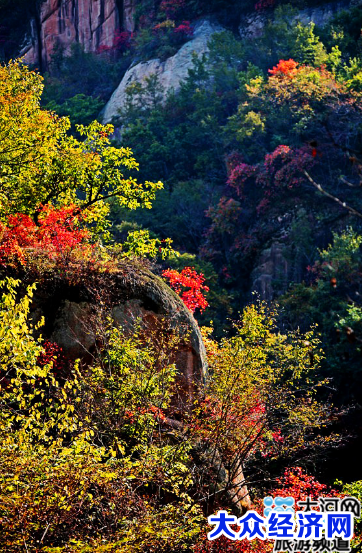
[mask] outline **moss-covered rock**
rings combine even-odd
[[[174,293],[164,281],[145,266],[139,263],[127,261],[118,263],[117,268],[110,272],[95,271],[82,277],[49,275],[37,286],[32,314],[35,321],[44,316],[46,322],[41,332],[45,338],[55,342],[62,348],[66,356],[71,359],[79,358],[86,362],[90,362],[96,350],[99,330],[98,323],[109,315],[115,323],[121,325],[126,333],[131,333],[138,320],[150,330],[163,320],[172,328],[177,329],[182,338],[181,345],[176,355],[176,363],[186,395],[192,395],[195,381],[206,382],[207,376],[206,353],[198,325],[192,314],[186,307],[178,295]]]

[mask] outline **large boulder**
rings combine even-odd
[[[118,269],[110,274],[100,273],[84,279],[75,279],[51,277],[36,288],[32,316],[34,322],[44,316],[46,325],[40,330],[44,337],[59,344],[68,358],[73,359],[79,358],[86,362],[90,362],[98,346],[97,325],[100,316],[111,316],[116,325],[120,325],[126,334],[130,334],[138,320],[151,331],[164,320],[169,326],[175,328],[182,335],[182,341],[175,360],[180,376],[184,396],[192,397],[196,382],[207,382],[207,366],[205,349],[198,325],[192,314],[181,300],[167,285],[162,279],[140,264],[127,262],[119,264]]]
[[[128,87],[135,82],[143,82],[152,75],[157,75],[163,98],[165,100],[167,95],[171,90],[176,91],[180,88],[181,83],[187,78],[189,69],[193,68],[193,57],[195,53],[199,57],[208,51],[208,43],[213,34],[221,31],[225,29],[218,24],[205,19],[200,21],[195,25],[193,38],[182,46],[176,54],[165,61],[158,59],[154,59],[134,65],[127,71],[118,87],[113,94],[105,108],[103,116],[103,123],[108,123],[117,118],[119,110],[125,105],[127,96],[126,92]]]

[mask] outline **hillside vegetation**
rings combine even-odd
[[[356,1],[318,27],[297,17],[309,2],[168,0],[137,3],[134,33],[119,29],[111,47],[87,54],[79,43],[68,52],[56,47],[44,75],[16,58],[31,18],[38,17],[40,2],[0,2],[3,62],[0,71],[0,550],[6,553],[174,553],[272,552],[272,541],[207,541],[207,516],[222,508],[239,515],[251,506],[261,513],[265,494],[300,498],[351,494],[362,499],[362,476],[360,466],[362,379],[362,41],[362,8]],[[192,68],[178,90],[165,94],[156,75],[131,84],[113,124],[102,125],[102,110],[130,66],[155,58],[166,60],[192,39],[195,26],[206,17],[225,29],[212,35],[206,54],[194,55]],[[77,360],[50,338],[54,318],[48,316],[64,299],[66,289],[75,305],[86,306],[89,345]],[[239,29],[241,17],[264,21],[259,33]],[[193,314],[200,326],[205,348],[191,349],[190,340],[200,335]],[[358,520],[352,550],[358,552],[362,537]],[[162,307],[152,288],[152,278],[165,301]],[[190,372],[190,360],[201,369],[198,376]],[[115,315],[115,305],[123,314],[122,323]],[[42,305],[49,301],[44,320]]]

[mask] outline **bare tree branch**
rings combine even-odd
[[[362,213],[349,206],[344,202],[343,201],[324,190],[320,184],[316,183],[308,173],[307,171],[304,171],[304,173],[310,182],[317,190],[330,199],[331,199],[337,203],[342,207],[346,209],[352,214],[360,218],[362,218]]]

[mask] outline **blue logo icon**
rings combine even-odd
[[[282,497],[278,496],[274,498],[270,496],[265,497],[263,501],[265,509],[264,510],[264,515],[267,519],[272,512],[278,513],[276,512],[285,513],[294,513],[294,505],[295,501],[293,497]]]

